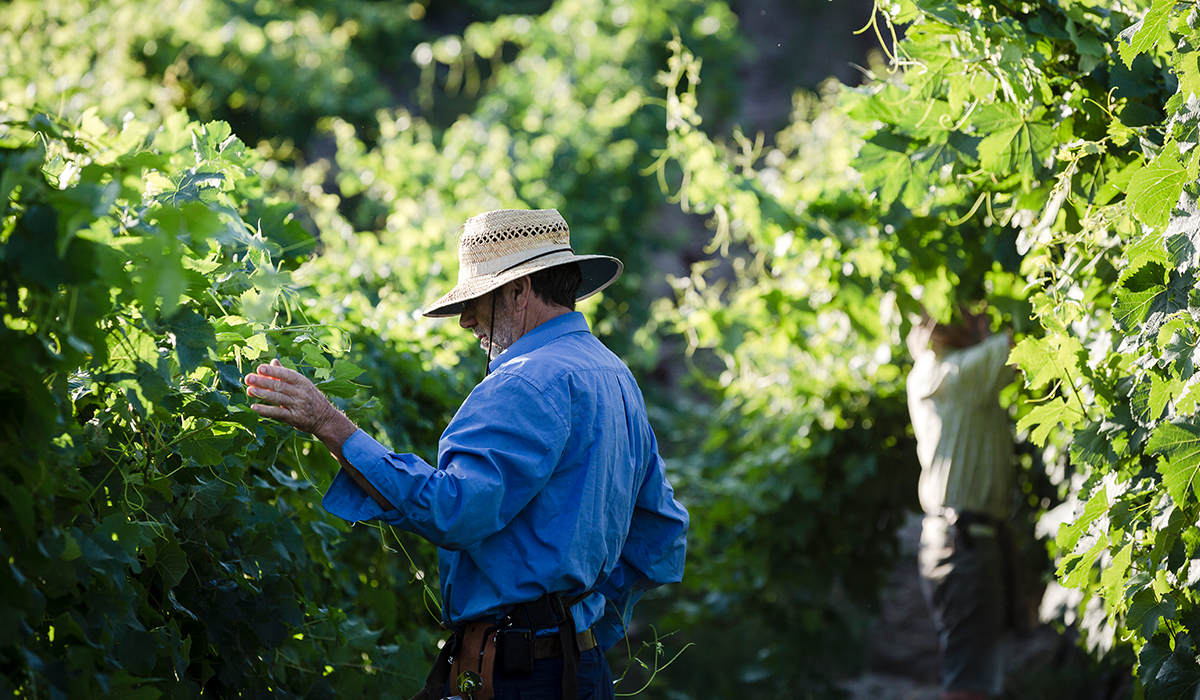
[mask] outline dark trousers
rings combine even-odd
[[[532,674],[506,675],[496,672],[493,678],[495,700],[561,700],[562,690],[563,658],[537,659]],[[611,670],[605,657],[597,647],[581,653],[578,675],[578,700],[615,700]]]
[[[939,633],[943,689],[951,691],[975,691],[998,696],[1003,686],[1004,639],[1008,609],[1005,585],[1005,565],[1000,526],[976,522],[951,524],[941,516],[927,515],[924,519],[919,559],[923,590]]]

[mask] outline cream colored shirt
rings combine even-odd
[[[1014,484],[1013,443],[1009,417],[998,403],[998,392],[1013,380],[1014,372],[1006,363],[1009,352],[1008,336],[993,335],[975,346],[946,353],[940,358],[920,339],[909,338],[915,365],[907,378],[907,399],[922,471],[919,482],[919,501],[926,513],[937,513],[943,507],[981,512],[1000,518],[1007,518],[1011,508],[1011,490]]]

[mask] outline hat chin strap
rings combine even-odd
[[[499,290],[495,290],[492,295],[491,306],[491,311],[488,332],[488,346],[485,361],[485,379],[490,373],[490,364],[492,357],[492,350],[494,346],[494,339],[496,300],[496,295]]]
[[[495,344],[496,310],[496,298],[504,286],[492,292],[491,313],[488,334],[488,346],[486,354],[485,367],[485,379],[490,373],[490,363],[493,358],[492,353]],[[522,312],[522,337],[527,331],[529,305],[526,304]]]

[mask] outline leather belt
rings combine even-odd
[[[534,647],[535,659],[557,658],[563,656],[562,644],[559,636],[544,636],[535,638]],[[597,641],[593,631],[589,629],[576,634],[576,639],[580,652],[587,651],[597,646]]]
[[[949,507],[944,507],[936,514],[944,519],[955,531],[955,536],[969,549],[975,548],[974,536],[990,538],[1007,536],[1007,523],[993,516],[978,511],[960,510]]]

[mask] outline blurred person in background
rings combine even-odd
[[[1014,370],[1006,364],[1012,347],[1009,334],[991,334],[987,314],[964,313],[963,323],[939,324],[928,318],[906,338],[915,364],[906,379],[908,404],[921,466],[918,495],[924,513],[919,558],[922,587],[939,636],[939,668],[943,700],[981,700],[1001,693],[1004,675],[1004,639],[1013,612],[1012,589],[1008,584],[1013,552],[1010,524],[1015,483],[1014,442],[1009,415],[998,402],[999,392],[1014,380]]]

